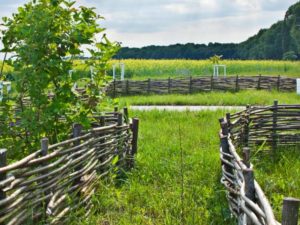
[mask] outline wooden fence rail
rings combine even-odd
[[[278,76],[260,76],[234,76],[214,78],[215,77],[189,77],[173,79],[170,78],[166,79],[128,80],[121,81],[119,80],[114,80],[108,87],[108,94],[112,96],[146,94],[170,94],[174,93],[183,94],[187,94],[205,91],[211,91],[215,90],[228,91],[251,90],[257,89],[258,90],[267,90],[290,91],[296,91],[296,79]]]
[[[299,200],[292,198],[285,198],[283,202],[282,217],[282,223],[276,221],[271,206],[258,183],[254,178],[253,166],[250,161],[251,148],[253,148],[258,144],[267,144],[274,152],[280,146],[300,144],[300,105],[278,105],[278,101],[274,101],[274,105],[265,107],[248,107],[243,111],[232,115],[228,113],[225,118],[220,119],[221,128],[220,135],[220,140],[221,144],[220,151],[220,155],[222,166],[222,177],[221,182],[225,187],[227,191],[227,197],[231,211],[236,216],[239,225],[297,225],[298,221]],[[238,155],[236,145],[244,153],[242,158]]]
[[[68,213],[78,208],[84,208],[86,216],[90,211],[92,202],[91,199],[95,190],[95,185],[98,180],[104,177],[117,168],[124,170],[131,168],[133,166],[134,156],[137,151],[138,119],[133,119],[129,123],[128,114],[124,117],[122,113],[115,112],[96,117],[99,121],[93,124],[93,128],[84,132],[79,124],[74,124],[72,138],[55,144],[49,145],[47,137],[41,140],[41,149],[14,163],[7,164],[5,149],[0,150],[0,224],[7,224],[11,225],[24,224],[38,224],[38,221],[46,221],[41,224],[66,224]],[[125,113],[129,111],[124,110]]]

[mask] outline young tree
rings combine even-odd
[[[101,17],[97,15],[94,8],[80,7],[75,7],[75,1],[61,0],[33,0],[19,8],[17,13],[11,18],[3,18],[5,29],[2,30],[2,39],[4,46],[4,52],[8,52],[14,55],[9,61],[15,72],[15,83],[16,91],[13,96],[7,96],[2,103],[4,110],[0,116],[2,120],[1,128],[4,144],[23,149],[31,149],[37,145],[41,137],[47,136],[52,143],[60,140],[68,134],[72,123],[77,122],[86,126],[90,124],[89,116],[96,110],[100,99],[103,95],[100,88],[106,83],[105,72],[108,60],[118,51],[118,44],[110,42],[103,33],[104,29],[99,26],[98,21]],[[83,53],[83,46],[88,46],[91,54],[91,60],[86,61],[87,66],[94,66],[94,81],[86,79],[86,91],[85,95],[86,101],[82,101],[82,97],[71,89],[76,79],[69,76],[69,72],[72,68],[74,57]],[[99,34],[103,35],[101,41],[96,41]],[[12,110],[14,104],[18,106],[18,111]],[[17,126],[12,126],[11,122],[17,122]]]

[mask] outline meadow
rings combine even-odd
[[[300,102],[300,96],[295,93],[287,93],[274,91],[253,90],[249,90],[245,91],[241,91],[236,93],[232,92],[205,92],[193,94],[179,95],[181,94],[157,95],[139,96],[135,96],[119,97],[119,106],[142,105],[204,105],[239,106],[244,106],[248,104],[253,105],[271,105],[275,99],[279,101],[280,104],[294,104]]]
[[[201,224],[205,225],[210,224],[218,225],[223,224],[231,225],[235,224],[230,214],[222,185],[220,183],[220,165],[218,149],[219,148],[217,132],[219,124],[217,118],[222,116],[225,112],[219,111],[215,113],[207,112],[198,113],[186,112],[182,113],[153,111],[149,112],[131,112],[131,116],[137,116],[140,120],[139,146],[135,169],[128,173],[127,178],[121,184],[112,182],[102,183],[94,199],[95,209],[95,215],[81,224],[135,225],[139,224],[152,225]]]
[[[159,60],[128,59],[124,60],[111,60],[107,71],[108,75],[112,76],[112,65],[121,62],[125,63],[125,79],[146,79],[151,78],[155,79],[173,77],[196,76],[209,76],[213,74],[213,66],[211,61],[207,60]],[[293,77],[298,77],[300,73],[300,61],[284,61],[262,60],[223,60],[219,63],[227,66],[227,75],[256,75],[260,74],[265,75],[272,75],[276,76],[279,75]],[[74,60],[74,69],[79,73],[87,75],[89,68],[85,66],[83,60]],[[4,74],[11,73],[13,72],[11,67],[4,65]],[[116,72],[119,77],[120,75],[120,68],[117,66]],[[223,70],[220,68],[220,74],[223,75]],[[0,60],[0,66],[3,64]]]
[[[145,60],[141,59],[137,60],[115,60],[111,61],[110,69],[113,64],[121,62],[125,63],[125,79],[145,79],[152,78],[154,79],[172,77],[195,76],[209,76],[213,74],[213,69],[212,62],[208,60]],[[292,77],[297,77],[300,73],[300,61],[283,61],[261,60],[223,60],[219,63],[227,66],[227,75],[256,75],[260,74],[265,75],[273,75],[275,76],[280,75]],[[78,70],[84,70],[84,67],[81,61],[76,61],[74,68]],[[112,70],[108,70],[108,74],[112,75]],[[121,73],[117,68],[117,74]],[[219,74],[223,74],[222,68]]]
[[[143,112],[130,112],[131,116],[136,116],[140,118],[139,150],[136,160],[136,167],[123,178],[115,181],[113,176],[107,180],[100,181],[98,190],[93,197],[94,206],[92,215],[87,218],[77,216],[71,224],[133,225],[137,224],[154,225],[184,224],[217,225],[232,225],[237,224],[229,210],[224,187],[220,184],[221,172],[219,154],[219,140],[218,135],[219,127],[218,118],[223,117],[227,112],[220,110],[215,112],[161,112],[157,111]],[[263,155],[258,152],[253,155],[251,160],[254,165],[256,178],[261,185],[271,203],[277,218],[280,219],[281,214],[282,200],[284,196],[300,197],[299,183],[300,179],[300,156],[296,148],[280,152],[276,161],[270,159],[270,155]],[[281,104],[298,103],[300,97],[293,93],[289,93],[261,91],[242,91],[237,93],[227,92],[218,92],[200,93],[189,95],[158,95],[121,97],[116,103],[121,107],[135,105],[271,105],[276,98]],[[126,67],[126,73],[130,79],[160,78],[186,76],[207,76],[212,74],[212,66],[210,61],[176,60],[124,60]],[[268,75],[281,75],[296,77],[300,74],[299,62],[273,61],[225,61],[221,63],[228,65],[228,75],[255,75],[259,74]],[[74,67],[82,77],[89,70],[76,60]],[[5,73],[12,73],[12,69],[6,66]],[[110,66],[119,61],[113,60]]]
[[[220,110],[216,112],[161,112],[157,111],[145,112],[131,112],[131,116],[138,116],[140,120],[140,133],[138,154],[135,169],[127,174],[127,178],[116,183],[111,180],[99,184],[99,189],[94,198],[94,213],[90,218],[83,220],[79,224],[135,225],[139,224],[154,225],[192,224],[207,225],[231,225],[236,224],[230,213],[225,195],[224,187],[220,184],[221,172],[219,154],[219,140],[218,136],[219,124],[217,119],[223,116],[226,112]],[[256,178],[266,192],[267,196],[275,210],[276,217],[280,218],[282,202],[284,196],[300,197],[300,190],[296,187],[300,186],[300,156],[296,150],[279,153],[277,161],[270,160],[270,155],[261,155],[259,152],[253,155],[251,160],[254,165]],[[78,219],[73,224],[78,224]],[[265,179],[266,175],[270,179]]]

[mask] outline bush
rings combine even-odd
[[[75,2],[64,0],[33,0],[18,9],[18,13],[14,14],[12,18],[3,18],[5,28],[2,30],[4,51],[13,54],[14,58],[7,62],[14,68],[16,96],[6,96],[1,104],[4,110],[0,116],[1,121],[5,121],[0,126],[2,138],[0,145],[10,146],[16,148],[29,150],[37,148],[42,137],[47,136],[53,144],[68,135],[71,125],[76,122],[88,127],[90,123],[89,116],[92,112],[97,110],[97,106],[103,95],[100,89],[106,82],[105,72],[108,62],[118,49],[118,45],[109,41],[103,33],[104,29],[99,26],[97,20],[102,18],[94,12],[94,8],[89,8],[82,6],[78,8],[74,6]],[[83,53],[83,46],[90,46],[88,50],[91,55],[91,59],[85,61],[87,67],[94,66],[94,80],[86,79],[86,101],[82,101],[79,95],[72,88],[78,77],[69,75],[69,71],[73,69],[73,60]],[[13,109],[16,104],[19,110],[16,116]],[[98,34],[102,34],[101,40],[97,41]],[[19,125],[11,127],[11,122],[17,123]],[[24,99],[29,99],[25,105]],[[48,97],[51,92],[51,99]]]
[[[288,60],[292,61],[297,60],[298,57],[297,56],[295,52],[293,51],[287,51],[289,52],[285,52],[283,55],[283,60]]]

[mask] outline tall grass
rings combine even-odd
[[[229,211],[224,188],[220,183],[221,170],[219,156],[219,141],[218,134],[219,126],[217,118],[221,117],[226,113],[220,110],[216,112],[162,112],[158,111],[142,112],[133,112],[131,116],[138,116],[140,120],[140,128],[139,147],[135,169],[127,174],[127,178],[116,183],[111,180],[99,184],[99,188],[94,197],[94,208],[92,216],[81,221],[77,217],[74,224],[135,225],[139,224],[168,225],[186,224],[191,225],[197,224],[202,225],[231,225],[236,224]],[[283,196],[300,197],[300,169],[300,157],[298,148],[279,151],[274,161],[269,155],[254,154],[251,160],[255,168],[255,176],[262,187],[275,210],[276,217],[280,219]]]
[[[212,63],[208,60],[144,60],[122,60],[126,66],[126,70],[125,77],[129,79],[163,78],[170,77],[193,76],[209,76],[213,74],[213,70]],[[289,61],[256,60],[224,60],[220,63],[227,66],[227,75],[256,75],[260,74],[265,75],[282,75],[294,77],[300,77],[300,62],[298,61],[293,62]],[[75,67],[79,69],[83,67],[79,65],[81,61],[77,61]],[[114,60],[111,62],[110,69],[113,66],[111,65],[120,61]],[[107,73],[112,74],[112,68]],[[120,74],[119,69],[116,74]],[[220,74],[224,73],[220,69]]]
[[[284,197],[292,197],[300,199],[300,162],[299,145],[294,147],[282,148],[278,151],[274,160],[271,159],[269,155],[257,155],[253,157],[252,162],[255,168],[255,174],[256,178],[262,187],[265,193],[270,201],[275,213],[277,219],[281,220],[282,201]],[[300,216],[298,221],[300,223]]]
[[[119,100],[119,104],[122,106],[128,105],[244,105],[248,104],[253,105],[271,105],[276,98],[280,104],[296,104],[300,102],[300,97],[295,93],[287,93],[272,91],[274,92],[264,91],[256,91],[241,91],[236,93],[228,92],[214,92],[202,93],[187,95],[174,94],[168,95],[160,95],[138,96],[121,97]]]
[[[83,224],[116,224],[120,225],[151,224],[159,225],[200,224],[206,225],[235,224],[228,209],[224,190],[220,183],[219,141],[217,136],[218,126],[217,118],[222,116],[225,112],[219,111],[214,113],[208,112],[197,113],[189,112],[184,113],[151,111],[152,112],[136,112],[131,115],[140,117],[140,126],[139,148],[135,168],[120,187],[113,184],[103,184],[98,192],[94,202],[96,211],[94,216],[83,222]]]
[[[132,79],[162,78],[172,77],[195,76],[209,76],[213,74],[213,70],[212,63],[208,60],[142,60],[144,59],[133,60],[127,59],[129,60],[122,60],[125,64],[126,67],[125,78]],[[298,61],[293,62],[289,61],[256,60],[224,60],[220,63],[227,66],[227,75],[256,75],[260,74],[265,75],[280,75],[294,77],[300,77],[300,62]],[[79,60],[75,60],[74,65],[74,69],[85,76],[89,76],[89,68],[84,65],[83,61]],[[112,60],[109,65],[107,73],[112,76],[112,65],[121,62],[118,60]],[[4,70],[5,74],[13,72],[9,66],[5,65]],[[117,67],[117,75],[120,76],[120,68]],[[223,70],[220,70],[220,74],[222,74]],[[0,60],[0,66],[3,64]]]

